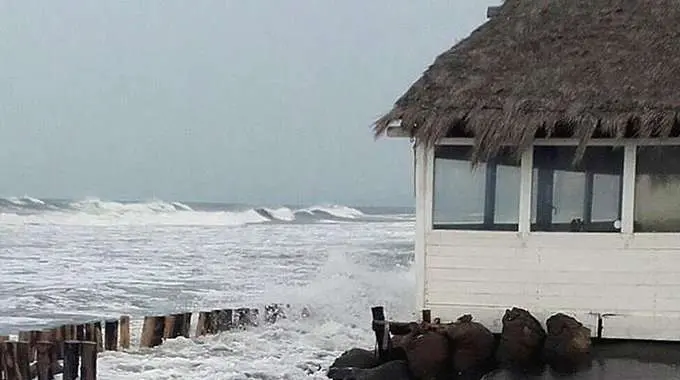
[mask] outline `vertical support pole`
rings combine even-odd
[[[75,332],[76,340],[81,341],[85,341],[86,339],[86,324],[80,324],[75,326]]]
[[[210,312],[206,312],[202,311],[200,312],[199,312],[196,330],[195,335],[197,337],[204,336],[207,332],[207,324],[209,317]]]
[[[217,310],[213,311],[213,315],[215,328],[215,333],[227,331],[232,328],[233,315],[233,311],[230,309],[225,309],[223,310]]]
[[[63,372],[63,380],[76,380],[79,374],[80,360],[80,351],[81,343],[82,342],[78,341],[69,340],[64,342],[64,349]]]
[[[97,321],[95,322],[94,323],[94,342],[96,343],[97,351],[98,352],[103,352],[103,338],[102,327],[102,323],[101,321]]]
[[[117,351],[118,347],[118,336],[119,322],[116,320],[109,320],[105,322],[105,350],[110,351]]]
[[[621,232],[625,234],[632,235],[634,232],[635,206],[635,185],[637,153],[637,146],[633,143],[627,143],[624,148],[624,156],[623,177],[621,221],[622,225]]]
[[[532,206],[533,169],[533,146],[530,146],[527,150],[522,153],[520,165],[520,195],[518,215],[519,215],[519,231],[522,236],[525,237],[531,232]]]
[[[426,323],[431,323],[431,310],[427,309],[423,309],[425,310],[422,310],[422,321]]]
[[[592,221],[593,198],[594,182],[594,173],[591,171],[586,171],[585,176],[584,193],[583,216],[583,220],[587,231]]]
[[[376,324],[372,324],[373,328],[376,338],[378,354],[378,357],[381,362],[385,362],[387,360],[389,353],[389,339],[390,341],[389,333],[386,334],[386,330],[383,325],[376,326]],[[378,321],[385,322],[384,307],[380,306],[376,306],[371,309],[373,321],[375,322]]]
[[[5,347],[4,342],[8,341],[10,337],[6,336],[0,336],[0,380],[6,380],[5,365],[4,366],[5,351]]]
[[[484,219],[484,225],[487,230],[492,229],[495,222],[496,193],[497,181],[497,163],[490,161],[486,164],[485,178]]]
[[[40,341],[36,343],[37,361],[37,374],[38,380],[53,380],[54,378],[53,370],[52,365],[52,355],[54,348],[53,342],[48,341]]]
[[[81,342],[81,362],[80,380],[97,380],[97,354],[98,348],[96,342]]]
[[[30,375],[29,348],[30,346],[28,342],[4,342],[4,349],[5,353],[4,360],[5,374],[8,380],[24,380],[31,379]]]
[[[193,313],[189,312],[188,313],[184,313],[184,317],[183,321],[184,323],[181,329],[181,336],[185,337],[186,338],[190,338],[191,321]]]
[[[130,316],[120,316],[120,342],[121,348],[126,349],[130,349]]]
[[[162,344],[163,333],[165,324],[165,316],[152,316],[150,317],[145,317],[144,322],[142,334],[139,346],[149,348],[158,346]]]
[[[172,316],[173,322],[171,338],[174,339],[184,335],[185,321],[186,316],[185,312],[180,314],[173,314]]]
[[[176,315],[172,314],[174,315],[169,315],[164,317],[163,339],[171,339],[176,337],[174,335],[175,333],[174,329],[175,325]]]

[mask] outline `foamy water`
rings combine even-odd
[[[100,379],[322,379],[327,366],[345,349],[355,346],[373,347],[369,307],[380,304],[395,318],[412,319],[415,281],[410,265],[413,257],[413,216],[387,212],[378,214],[344,206],[326,205],[307,207],[213,207],[160,201],[136,203],[105,202],[95,199],[73,202],[52,202],[23,197],[4,201],[0,206],[0,334],[37,328],[129,314],[133,316],[133,345],[137,344],[143,315],[260,305],[276,302],[291,303],[289,318],[270,325],[203,338],[178,339],[153,349],[103,353],[99,361]],[[312,310],[310,318],[301,318],[299,312],[304,306]]]

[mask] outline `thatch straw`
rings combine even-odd
[[[440,56],[395,104],[394,108],[374,123],[377,137],[385,132],[390,122],[400,119],[403,127],[419,141],[430,144],[443,137],[475,137],[475,159],[494,155],[504,143],[522,151],[536,137],[566,137],[580,139],[582,151],[590,138],[664,137],[680,135],[680,0],[506,0],[498,14]]]

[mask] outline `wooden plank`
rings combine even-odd
[[[29,362],[30,346],[29,342],[4,342],[4,367],[6,376],[8,380],[30,380],[30,364]]]
[[[96,342],[81,342],[81,365],[80,380],[97,380],[97,359],[98,347]]]
[[[167,315],[169,316],[165,316],[164,320],[163,339],[170,339],[174,338],[174,334],[175,320],[176,316],[174,315]]]
[[[130,345],[130,316],[120,316],[120,344],[121,348],[125,349],[129,349]]]
[[[118,347],[118,334],[119,324],[118,320],[110,320],[105,322],[105,338],[104,336],[105,343],[104,348],[108,351],[117,351]]]
[[[81,342],[72,340],[68,340],[64,342],[64,350],[63,373],[63,380],[77,380],[80,364],[80,352]]]
[[[54,378],[53,370],[52,365],[52,353],[54,350],[54,344],[49,341],[36,341],[37,363],[37,374],[38,380],[53,380]]]
[[[190,338],[191,321],[193,313],[189,312],[188,313],[184,313],[184,321],[183,319],[184,324],[181,329],[181,336],[185,337],[186,338]]]
[[[179,314],[173,314],[172,317],[173,323],[172,330],[171,339],[174,339],[184,335],[184,330],[186,325],[185,321],[186,313]],[[190,318],[190,313],[189,316]]]
[[[165,316],[148,316],[144,318],[142,334],[140,342],[140,346],[148,348],[155,347],[162,344],[163,334],[165,323]]]
[[[94,341],[96,344],[97,348],[97,352],[103,352],[103,342],[102,325],[101,321],[97,321],[93,323],[94,327]]]

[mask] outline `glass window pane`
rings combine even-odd
[[[435,149],[433,211],[433,228],[438,229],[504,230],[517,230],[518,218],[520,176],[518,160],[513,159],[509,154],[504,154],[494,160],[480,164],[473,168],[469,158],[473,148],[469,146],[440,146]]]
[[[635,198],[635,213],[634,232],[680,232],[680,147],[674,146],[658,146],[656,147],[638,147],[637,154]]]
[[[532,192],[532,231],[579,232],[620,232],[620,219],[624,149],[616,147],[588,147],[580,161],[573,163],[577,148],[573,146],[542,146],[534,148],[534,162]]]

